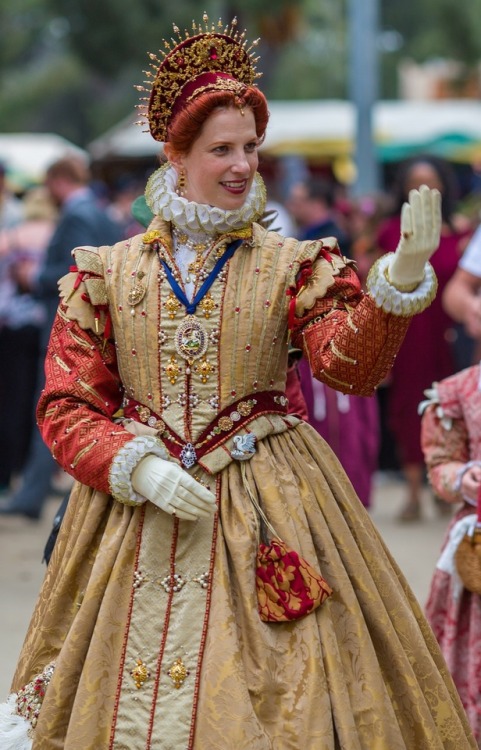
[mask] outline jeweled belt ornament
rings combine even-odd
[[[223,409],[200,435],[195,443],[186,441],[171,429],[162,418],[146,406],[132,399],[128,399],[123,408],[123,416],[142,422],[158,430],[168,452],[187,468],[201,462],[202,457],[224,443],[232,437],[235,447],[231,452],[232,458],[244,461],[249,459],[255,454],[255,436],[251,433],[239,434],[248,424],[261,415],[278,414],[287,415],[288,399],[282,391],[261,391],[242,398]]]

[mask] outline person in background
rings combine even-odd
[[[19,223],[23,217],[22,204],[21,200],[11,193],[7,184],[7,170],[4,163],[0,161],[0,230],[11,227]]]
[[[480,225],[474,233],[467,246],[452,277],[447,284],[442,295],[442,303],[445,310],[451,317],[465,328],[467,332],[477,343],[475,356],[479,357],[481,353],[481,232]]]
[[[426,613],[450,670],[479,746],[481,746],[481,596],[466,589],[458,573],[456,554],[459,544],[466,534],[472,534],[478,519],[478,507],[481,482],[481,366],[476,364],[432,385],[426,392],[427,399],[421,403],[422,423],[421,439],[430,482],[438,497],[455,511],[448,527],[430,587],[426,608]],[[479,550],[479,540],[476,545]]]
[[[439,290],[433,304],[414,320],[399,351],[390,374],[387,404],[387,424],[394,438],[399,461],[406,482],[407,494],[398,519],[407,523],[421,519],[421,495],[425,482],[425,464],[420,442],[420,418],[417,407],[424,391],[434,381],[446,377],[458,369],[454,344],[456,333],[453,321],[442,308],[441,295],[446,285],[454,273],[469,236],[468,231],[458,232],[454,224],[455,202],[457,195],[457,186],[454,172],[448,163],[441,159],[422,155],[407,160],[400,166],[393,190],[393,215],[380,224],[377,240],[380,250],[385,253],[395,251],[400,227],[399,210],[410,190],[425,184],[440,191],[442,196],[442,212],[443,222],[439,247],[430,260],[438,278]],[[439,512],[445,512],[445,503],[436,503]]]
[[[312,175],[302,182],[297,183],[292,186],[286,202],[286,207],[297,226],[296,236],[301,240],[308,240],[331,236],[335,236],[343,253],[349,256],[349,238],[341,228],[339,218],[336,211],[335,188],[332,181],[324,177]]]
[[[115,181],[112,192],[112,199],[106,209],[109,216],[121,229],[123,237],[127,239],[142,231],[142,225],[136,220],[132,214],[132,205],[139,197],[143,195],[145,181],[134,175],[128,174],[123,174]]]
[[[264,223],[269,230],[277,232],[285,237],[292,237],[296,235],[296,227],[295,222],[280,193],[276,180],[273,180],[267,187],[267,197],[265,213],[266,220]]]
[[[327,442],[338,457],[364,506],[369,508],[372,488],[372,478],[377,466],[377,457],[379,446],[377,396],[364,397],[340,393],[328,384],[320,382],[313,377],[309,363],[301,359],[298,365],[301,386],[307,409],[308,421]],[[335,235],[343,253],[350,254],[350,238],[341,228],[336,210],[335,191],[332,181],[322,177],[313,176],[305,181],[292,186],[287,205],[298,225],[297,236],[302,240],[312,240]]]
[[[378,467],[378,458],[380,443],[379,417],[376,396],[358,396],[342,393],[328,386],[312,376],[308,362],[302,358],[298,365],[301,386],[306,405],[308,422],[326,441],[337,456],[363,505],[368,509],[371,505],[374,475]]]
[[[371,393],[391,364],[412,315],[431,303],[436,277],[426,262],[439,242],[439,194],[424,187],[412,193],[406,206],[399,251],[372,268],[366,294],[333,237],[303,243],[260,226],[267,194],[257,166],[269,116],[267,100],[257,86],[252,49],[235,27],[214,26],[204,15],[205,31],[196,24],[151,64],[155,68],[145,101],[150,132],[163,147],[167,161],[149,178],[145,195],[154,217],[147,231],[111,247],[77,247],[75,269],[60,280],[60,302],[46,358],[46,383],[37,413],[44,440],[76,481],[19,661],[10,697],[0,708],[0,748],[18,747],[80,749],[169,747],[189,750],[295,748],[471,749],[476,746],[447,668],[416,601],[332,451],[308,423],[287,412],[288,335],[309,360],[316,375],[347,392]]]
[[[380,223],[385,219],[390,207],[389,198],[384,192],[351,199],[346,211],[347,229],[350,239],[350,256],[355,261],[357,272],[364,286],[371,267],[381,254],[377,242],[377,237]]]
[[[39,340],[41,328],[45,319],[44,305],[32,295],[30,280],[42,263],[46,249],[55,228],[57,209],[45,188],[37,187],[28,190],[23,199],[22,206],[24,219],[15,226],[0,231],[0,363],[0,469],[0,486],[6,491],[10,490],[12,479],[19,474],[25,463],[35,424],[34,413],[35,406],[34,397],[37,390],[37,375],[39,368]]]
[[[45,317],[40,333],[39,350],[39,366],[37,376],[37,389],[34,399],[36,404],[45,381],[44,362],[52,325],[58,306],[58,281],[69,269],[72,263],[71,251],[82,243],[96,246],[100,244],[110,245],[121,239],[121,230],[99,206],[95,197],[89,187],[91,176],[89,168],[84,159],[75,155],[67,155],[51,164],[46,172],[45,185],[59,212],[56,228],[46,249],[43,263],[37,268],[31,264],[29,269],[24,269],[24,282],[44,307]],[[0,515],[19,515],[35,520],[39,518],[51,488],[51,481],[57,466],[49,450],[42,440],[39,431],[35,430],[31,443],[28,457],[21,476],[19,486],[0,506]]]
[[[0,231],[8,230],[22,221],[23,217],[22,202],[9,191],[7,184],[7,171],[4,163],[0,161]],[[0,352],[5,343],[6,334],[2,320],[1,308],[6,308],[5,304],[13,292],[13,287],[9,264],[6,258],[6,251],[0,259]],[[7,455],[4,469],[0,469],[0,495],[8,490],[10,475],[10,462]],[[6,402],[1,390],[5,391],[6,385],[1,383],[2,376],[0,374],[0,401]],[[0,362],[5,363],[3,355]],[[9,377],[5,371],[4,376]],[[1,366],[5,369],[5,364]]]

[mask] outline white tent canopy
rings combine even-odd
[[[434,144],[449,157],[459,152],[467,159],[473,148],[481,149],[481,102],[474,100],[396,101],[377,102],[373,112],[374,137],[381,158],[389,159],[390,149],[395,157],[398,148],[400,156],[411,148],[428,148]],[[353,153],[356,122],[354,106],[348,101],[340,100],[324,100],[320,101],[273,101],[269,103],[270,119],[266,137],[262,149],[264,153],[275,155],[298,154],[314,158],[329,158]],[[146,157],[160,153],[161,145],[152,138],[146,127],[133,124],[134,117],[129,117],[91,143],[88,149],[93,159]]]
[[[88,153],[59,135],[48,133],[0,133],[0,161],[5,165],[12,180],[27,183],[25,184],[39,182],[43,179],[47,167],[55,160],[67,154],[75,153],[88,159]]]

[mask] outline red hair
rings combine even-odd
[[[205,122],[215,109],[228,107],[245,108],[250,107],[254,113],[257,137],[262,140],[265,134],[269,117],[267,100],[260,90],[254,87],[247,87],[245,91],[241,96],[230,91],[212,91],[201,94],[184,106],[167,129],[167,139],[176,153],[187,154],[200,134]]]

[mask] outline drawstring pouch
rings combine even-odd
[[[256,586],[259,616],[263,622],[285,622],[300,619],[311,613],[318,607],[332,594],[332,590],[322,575],[318,572],[294,550],[289,547],[279,536],[268,520],[252,491],[246,476],[245,463],[241,463],[241,470],[244,487],[264,526],[273,537],[266,542],[260,541],[256,562]]]

